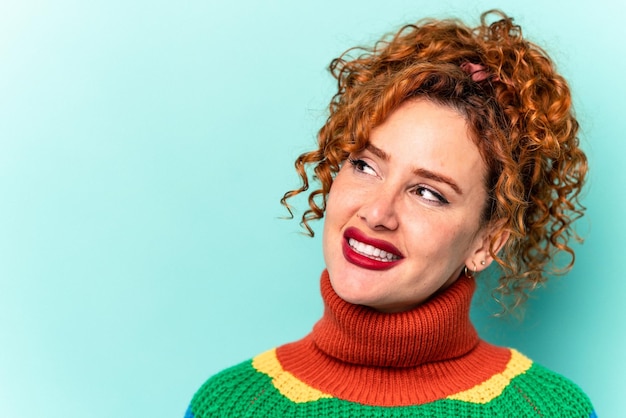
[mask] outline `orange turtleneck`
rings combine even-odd
[[[302,340],[277,348],[276,355],[283,368],[311,387],[340,399],[378,406],[402,406],[428,403],[471,388],[504,370],[511,357],[509,349],[494,346],[480,340],[469,318],[470,303],[475,287],[473,279],[462,276],[449,288],[412,310],[398,313],[382,313],[371,308],[347,303],[335,294],[326,271],[321,276],[321,291],[325,306],[324,314],[311,333]]]

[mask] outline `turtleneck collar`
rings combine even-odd
[[[469,308],[475,285],[472,279],[462,276],[448,288],[431,297],[428,301],[409,311],[398,313],[382,313],[370,308],[345,302],[333,290],[327,272],[323,272],[321,280],[322,295],[325,305],[324,315],[309,335],[298,341],[276,348],[277,368],[308,387],[334,397],[367,405],[388,406],[417,405],[445,398],[469,389],[503,371],[511,357],[510,350],[490,345],[479,338],[469,319]],[[297,383],[292,389],[302,387]]]
[[[470,302],[475,289],[474,280],[463,275],[449,287],[412,310],[396,313],[383,313],[365,306],[350,304],[339,297],[332,287],[327,270],[321,276],[321,291],[325,306],[323,318],[315,325],[311,336],[316,346],[325,353],[341,361],[353,364],[384,367],[413,367],[426,363],[459,357],[469,352],[478,344],[479,338],[469,318]]]

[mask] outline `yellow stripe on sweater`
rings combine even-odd
[[[527,371],[532,366],[532,361],[514,349],[511,349],[511,357],[504,371],[493,376],[484,382],[469,389],[450,396],[446,399],[458,400],[467,402],[485,404],[498,397],[509,384],[513,378]]]
[[[281,394],[293,402],[298,403],[302,403],[316,401],[323,398],[331,398],[332,396],[311,387],[298,379],[289,372],[285,371],[278,360],[276,354],[276,349],[274,348],[253,358],[252,365],[256,370],[267,375],[272,378],[272,384]]]

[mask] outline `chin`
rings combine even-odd
[[[334,276],[331,270],[329,270],[329,275],[331,284],[335,292],[340,298],[349,303],[359,305],[374,307],[374,305],[379,305],[380,299],[372,284],[367,284],[367,277],[358,277],[363,275],[350,274],[346,272],[342,272]]]

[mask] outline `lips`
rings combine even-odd
[[[344,238],[342,246],[343,254],[347,261],[360,267],[372,270],[385,270],[393,267],[402,261],[403,257],[400,251],[389,242],[369,237],[355,227],[349,227],[344,233]]]

